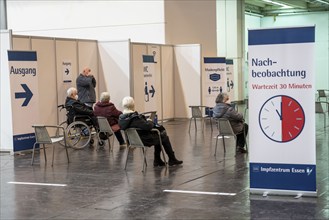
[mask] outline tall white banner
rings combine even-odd
[[[144,111],[155,111],[157,110],[156,105],[156,99],[155,92],[156,94],[155,73],[154,60],[154,56],[147,55],[143,55],[143,59],[144,87],[144,101],[145,105]]]
[[[226,92],[227,87],[226,85],[227,81],[226,74],[226,59],[223,57],[204,57],[204,72],[206,77],[205,82],[203,89],[204,99],[204,105],[211,107],[215,106],[215,100],[218,94],[224,92]]]
[[[250,193],[262,193],[283,194],[316,196],[316,162],[315,127],[315,89],[314,52],[315,26],[310,27],[298,27],[267,29],[249,30],[249,112],[250,134],[249,138],[250,152],[249,156],[250,162]]]
[[[10,76],[11,94],[13,125],[13,141],[14,151],[18,151],[32,149],[35,142],[35,134],[32,125],[39,123],[38,96],[38,82],[37,59],[37,53],[34,51],[8,51],[9,71]]]

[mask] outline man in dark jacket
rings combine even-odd
[[[68,119],[68,124],[72,123],[74,121],[74,117],[78,115],[85,116],[89,116],[84,119],[86,119],[90,118],[93,125],[96,130],[98,130],[98,125],[97,118],[94,116],[92,108],[82,103],[78,100],[77,89],[73,87],[72,87],[67,90],[67,97],[65,103],[65,105],[68,111],[67,115]]]
[[[160,157],[161,153],[161,147],[158,133],[150,130],[156,128],[154,124],[151,120],[146,120],[145,116],[137,113],[134,109],[134,99],[131,97],[125,97],[122,102],[123,108],[124,108],[123,113],[119,118],[119,123],[120,127],[124,130],[130,128],[139,128],[138,133],[142,141],[145,146],[153,146],[153,144],[155,148],[154,153],[154,166],[165,166],[165,164]],[[178,165],[184,163],[176,158],[174,152],[172,148],[171,143],[167,134],[165,130],[161,125],[162,130],[161,135],[161,139],[163,147],[169,158],[169,166]]]
[[[91,73],[91,69],[87,67],[85,68],[84,68],[83,72],[78,75],[76,82],[78,92],[79,100],[83,103],[91,107],[93,106],[93,105],[96,101],[96,94],[95,89],[96,85],[96,81],[94,77]]]

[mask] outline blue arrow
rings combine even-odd
[[[152,95],[151,97],[154,97],[155,91],[154,87],[153,86],[152,84],[151,86],[151,90],[148,91],[153,94]]]
[[[25,100],[22,105],[23,107],[26,106],[27,106],[33,95],[33,94],[26,84],[21,84],[21,85],[25,92],[21,92],[15,93],[15,97],[16,99],[25,98]]]

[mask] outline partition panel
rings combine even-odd
[[[73,87],[71,86],[76,87],[76,79],[78,70],[77,65],[77,42],[74,40],[57,39],[56,42],[56,64],[57,80],[58,104],[64,104],[67,95],[66,92],[68,88]],[[72,74],[72,81],[70,82],[64,82],[64,70],[63,66],[69,63],[71,67],[70,71]],[[65,110],[59,113],[59,122],[66,120]]]
[[[162,92],[162,104],[163,113],[162,115],[163,119],[170,119],[174,118],[174,98],[175,94],[174,83],[174,63],[173,65],[174,57],[174,51],[173,46],[168,46],[164,45],[162,46],[161,47],[161,60]]]
[[[123,97],[130,95],[130,40],[124,40],[122,41],[110,41],[98,42],[99,54],[100,59],[98,83],[100,92],[109,91],[111,100],[117,108],[122,110],[122,106],[121,104]]]
[[[132,51],[131,49],[132,57],[132,72],[131,79],[133,83],[133,87],[132,89],[133,93],[131,94],[134,98],[136,111],[142,112],[145,110],[144,97],[144,83],[143,62],[143,55],[147,55],[147,46],[144,44],[132,44]]]
[[[34,36],[31,40],[32,46],[32,50],[37,51],[38,61],[38,70],[39,74],[38,79],[38,93],[40,102],[39,105],[39,122],[34,123],[49,124],[57,124],[57,87],[56,76],[55,53],[55,43],[53,39],[49,38],[34,38]]]
[[[191,117],[191,113],[188,106],[193,105],[201,105],[201,49],[200,45],[194,44],[190,45],[178,45],[174,46],[175,58],[175,79],[175,118],[186,118]]]
[[[16,35],[12,37],[13,48],[11,49],[16,50],[26,51],[31,50],[31,46],[30,37],[28,36],[16,36]]]

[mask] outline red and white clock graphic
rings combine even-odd
[[[273,141],[278,142],[288,142],[294,140],[302,131],[304,127],[305,121],[305,116],[304,111],[302,107],[297,100],[291,97],[284,95],[278,95],[270,98],[263,104],[260,110],[259,115],[259,121],[260,127],[265,136]]]

